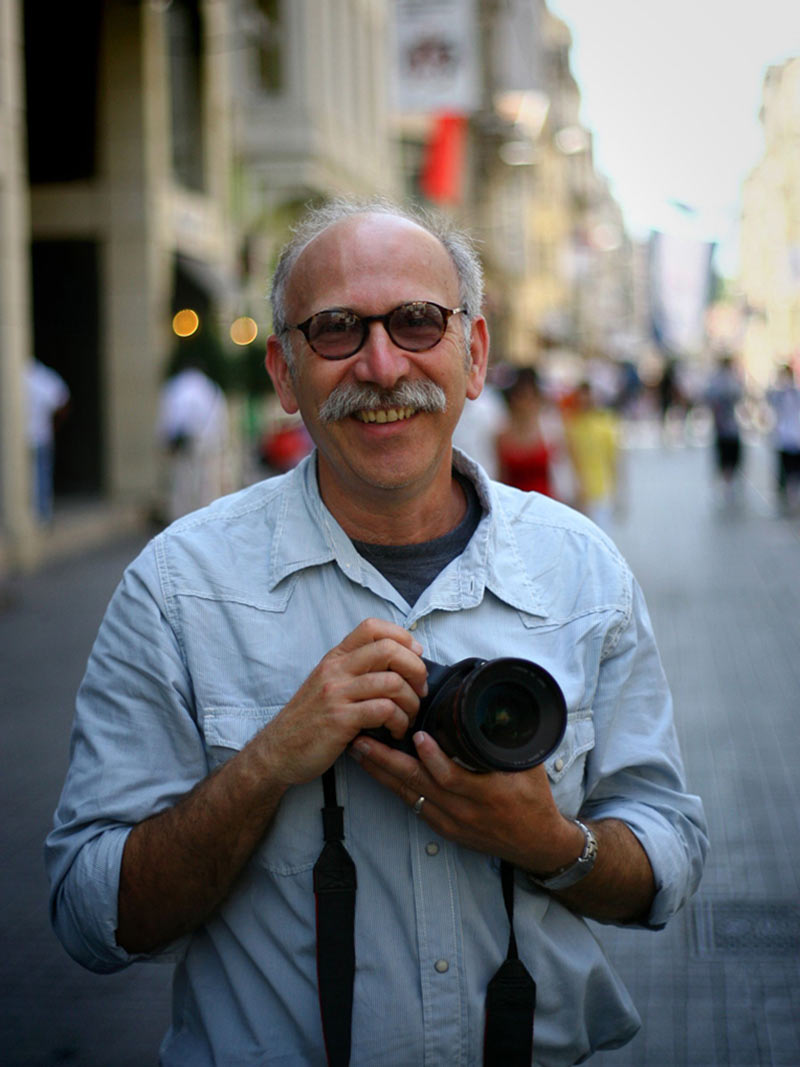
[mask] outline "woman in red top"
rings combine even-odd
[[[553,439],[551,415],[542,397],[537,374],[533,368],[527,367],[521,369],[505,395],[508,406],[508,420],[505,429],[498,435],[497,444],[500,480],[525,491],[534,491],[554,496],[552,470],[558,445]]]

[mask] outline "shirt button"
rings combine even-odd
[[[416,630],[418,623],[416,620],[409,625],[408,630],[412,631]]]
[[[554,768],[556,772],[561,772],[564,766],[564,762],[562,758],[559,757],[554,764]]]
[[[444,959],[440,959],[435,962],[434,966],[436,971],[441,974],[446,973],[449,969],[449,962]]]
[[[426,853],[430,856],[434,856],[438,854],[440,847],[436,842],[429,842],[425,847]]]

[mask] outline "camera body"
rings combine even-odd
[[[448,667],[424,658],[428,673],[428,694],[422,701],[412,730],[397,741],[385,727],[365,732],[392,747],[416,756],[416,751],[410,735],[419,730],[429,733],[453,760],[472,772],[515,771],[527,769],[543,761],[556,749],[565,732],[567,717],[566,702],[560,687],[545,669],[528,660],[510,657],[489,660],[468,658]]]

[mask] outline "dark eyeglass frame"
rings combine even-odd
[[[369,335],[369,328],[372,322],[381,322],[392,343],[404,351],[419,352],[429,351],[441,341],[445,334],[451,317],[459,313],[466,313],[466,307],[446,308],[432,301],[407,301],[383,314],[364,316],[360,315],[348,308],[328,308],[314,314],[302,322],[294,325],[287,324],[285,328],[287,332],[293,328],[302,332],[310,348],[323,359],[336,361],[349,358],[361,350]],[[442,331],[432,344],[421,347],[411,347],[398,341],[393,335],[390,325],[391,318],[400,310],[417,305],[422,305],[436,308],[442,316]],[[310,338],[311,326],[315,319],[332,312],[346,312],[352,315],[361,329],[361,337],[357,344],[351,351],[338,355],[327,355],[316,348]]]

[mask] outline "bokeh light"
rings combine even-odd
[[[177,312],[173,318],[172,323],[172,327],[175,334],[180,337],[187,337],[195,333],[199,326],[199,317],[195,311],[191,309],[184,309]]]
[[[231,339],[235,344],[243,346],[251,343],[257,337],[258,331],[258,327],[255,321],[249,316],[241,316],[234,321],[230,328],[230,335]]]

